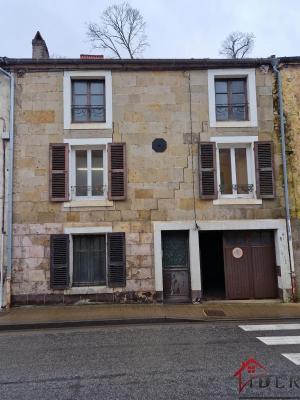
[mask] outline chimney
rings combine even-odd
[[[38,30],[33,40],[32,41],[32,58],[35,59],[49,59],[49,54],[47,46],[39,31]]]

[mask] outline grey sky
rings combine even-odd
[[[222,40],[232,31],[239,30],[245,32],[253,32],[256,37],[254,50],[250,56],[265,57],[275,54],[279,56],[300,55],[299,47],[300,39],[300,0],[294,0],[143,0],[130,0],[130,4],[140,10],[146,20],[148,38],[151,45],[144,54],[144,58],[191,58],[220,57],[218,53]],[[86,23],[92,21],[98,21],[101,13],[108,5],[123,2],[116,0],[0,0],[1,7],[0,42],[0,56],[15,57],[31,57],[31,41],[36,31],[40,30],[48,46],[50,54],[76,58],[81,53],[102,53],[98,51],[92,51],[90,46],[86,39]]]

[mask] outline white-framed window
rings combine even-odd
[[[213,137],[209,140],[216,142],[216,161],[217,173],[218,199],[256,199],[255,165],[254,154],[254,142],[258,140],[257,136],[242,136],[234,137]]]
[[[95,287],[107,289],[108,285],[107,268],[107,235],[112,232],[112,227],[109,226],[105,227],[65,227],[64,232],[69,235],[70,242],[69,255],[70,263],[69,267],[70,283],[70,289],[67,289],[74,293],[79,293],[87,288],[95,288]]]
[[[112,82],[111,71],[100,71],[65,71],[64,74],[64,129],[112,129]]]
[[[106,199],[107,195],[107,155],[106,146],[71,146],[71,196],[72,200],[101,200]]]
[[[69,186],[70,200],[74,205],[84,202],[98,200],[107,200],[108,194],[108,157],[107,144],[112,142],[111,138],[96,138],[94,139],[65,139],[64,142],[69,144]]]
[[[257,127],[257,112],[256,91],[255,68],[251,69],[226,69],[208,70],[208,84],[209,106],[209,119],[211,127]]]

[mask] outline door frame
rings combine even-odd
[[[198,229],[202,231],[209,230],[274,230],[274,237],[276,266],[280,268],[281,276],[277,276],[277,282],[279,291],[283,301],[288,302],[291,296],[291,284],[289,264],[288,244],[286,230],[286,223],[285,219],[266,219],[254,220],[250,219],[248,220],[197,221],[198,230],[195,225],[195,221],[176,221],[166,222],[158,221],[152,223],[154,235],[154,253],[155,275],[155,289],[158,301],[163,301],[163,282],[162,259],[162,247],[161,231],[166,230],[189,230],[190,269],[191,288],[192,302],[197,302],[201,297],[202,288],[201,285],[201,272]],[[293,260],[293,254],[291,256]]]
[[[184,232],[186,237],[185,238],[187,242],[186,243],[187,258],[186,263],[186,269],[178,267],[174,268],[173,267],[169,268],[162,265],[163,271],[163,278],[164,280],[164,275],[169,269],[169,273],[175,271],[186,271],[187,273],[188,287],[188,295],[185,297],[181,295],[168,295],[166,294],[164,288],[163,291],[163,296],[165,301],[169,303],[186,303],[190,301],[191,299],[191,284],[190,286],[191,281],[190,274],[190,256],[189,251],[190,253],[189,244],[189,231],[185,230],[179,230],[171,231],[167,230],[169,231],[163,231],[162,236],[162,250],[164,245],[164,241],[163,237],[166,233],[167,232]]]

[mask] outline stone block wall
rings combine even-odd
[[[272,98],[273,78],[270,72],[264,73],[257,68],[256,75],[259,128],[227,129],[209,128],[207,71],[191,71],[191,114],[190,109],[189,77],[187,72],[112,72],[113,98],[113,130],[90,131],[86,130],[63,130],[63,72],[28,72],[16,80],[16,124],[14,190],[14,247],[13,251],[14,265],[12,291],[14,296],[42,295],[41,303],[52,293],[49,287],[49,233],[62,233],[65,227],[112,226],[113,230],[126,232],[127,271],[127,283],[126,292],[147,293],[146,297],[151,299],[154,292],[154,263],[152,221],[188,221],[194,218],[194,193],[197,220],[259,219],[283,217],[283,205],[278,137],[273,130],[273,102]],[[210,136],[225,135],[258,135],[260,140],[275,140],[276,182],[277,196],[275,200],[263,201],[262,205],[213,206],[212,201],[198,199],[198,140],[207,141]],[[89,138],[94,137],[112,137],[115,142],[122,141],[127,143],[128,187],[127,201],[115,201],[112,206],[67,208],[63,204],[49,202],[49,143],[61,143],[66,138]],[[167,149],[163,154],[152,151],[152,140],[163,137],[167,143]],[[192,116],[193,133],[191,135],[191,120]],[[107,289],[108,294],[116,291]]]

